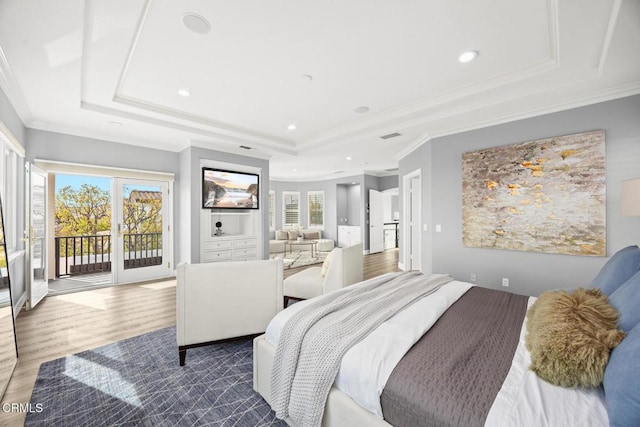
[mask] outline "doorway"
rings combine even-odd
[[[402,264],[401,268],[406,271],[422,271],[422,266],[421,259],[422,235],[421,231],[422,227],[421,182],[421,170],[419,169],[408,174],[403,177],[403,218],[402,223],[403,237],[401,246],[402,248]]]
[[[55,202],[49,203],[48,212],[53,212],[51,223],[56,235],[50,234],[51,255],[49,259],[52,272],[49,276],[49,294],[59,294],[113,285],[156,279],[173,275],[169,262],[171,254],[170,226],[171,204],[169,197],[170,182],[61,173],[49,174],[51,183],[49,190]]]

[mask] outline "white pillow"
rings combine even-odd
[[[333,249],[327,256],[322,264],[320,276],[323,278],[325,278],[334,253]]]

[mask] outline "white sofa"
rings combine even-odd
[[[284,280],[284,306],[287,306],[289,298],[300,299],[309,299],[346,286],[359,282],[363,280],[363,246],[361,243],[345,248],[336,248],[328,255],[326,270],[324,276],[322,274],[323,267],[310,267],[292,275]]]
[[[328,252],[334,249],[335,245],[334,240],[330,239],[322,238],[322,230],[316,229],[308,229],[300,231],[304,240],[314,240],[318,242],[317,247],[317,251]],[[292,231],[292,234],[288,234],[288,230],[275,230],[275,238],[269,241],[270,247],[270,253],[280,253],[285,251],[285,242],[289,240],[295,240],[297,232]],[[320,237],[312,237],[315,235]]]
[[[255,336],[265,331],[268,324],[275,315],[283,309],[283,267],[281,259],[269,260],[224,262],[196,264],[180,263],[177,268],[177,317],[176,322],[180,364],[184,366],[187,349],[240,337]]]

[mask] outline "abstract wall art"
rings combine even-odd
[[[606,256],[606,200],[605,133],[602,129],[584,133],[555,137],[464,153],[462,161],[463,199],[463,244],[468,247],[491,248],[561,254],[593,256]]]

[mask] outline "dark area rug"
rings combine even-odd
[[[41,364],[31,400],[31,405],[42,404],[43,412],[28,412],[25,425],[30,426],[270,426],[287,426],[284,422],[275,418],[275,414],[268,405],[252,388],[252,339],[191,349],[187,351],[186,366],[179,366],[175,326]]]

